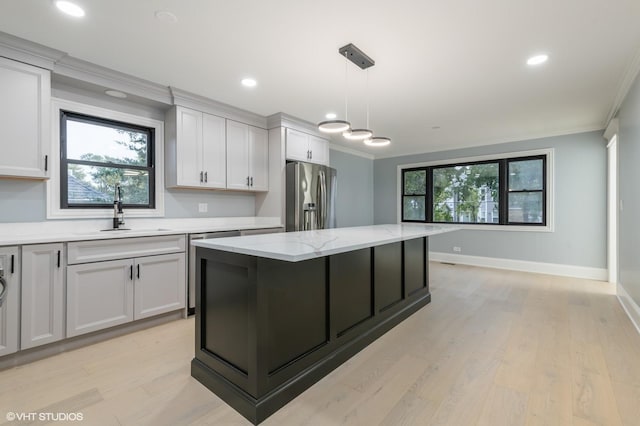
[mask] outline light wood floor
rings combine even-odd
[[[432,302],[361,352],[265,421],[264,425],[539,425],[640,425],[640,338],[616,300],[613,285],[601,282],[433,263],[431,274]],[[249,425],[247,421],[189,376],[189,364],[193,356],[194,320],[181,320],[45,359],[28,365],[0,372],[0,422],[7,412],[82,412],[85,425]]]

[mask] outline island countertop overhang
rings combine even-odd
[[[193,241],[192,244],[198,247],[279,260],[295,262],[357,250],[416,238],[427,237],[457,230],[456,226],[416,224],[384,224],[377,225],[327,229],[249,236],[202,240]]]

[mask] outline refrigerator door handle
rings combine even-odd
[[[318,218],[319,224],[318,228],[322,229],[326,228],[326,214],[327,202],[326,175],[325,171],[321,170],[319,175],[320,181],[320,206]]]

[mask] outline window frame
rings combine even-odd
[[[147,171],[149,178],[149,204],[123,204],[123,208],[132,209],[155,209],[155,184],[154,161],[155,130],[149,127],[93,116],[65,110],[60,110],[59,116],[60,122],[60,203],[61,209],[113,209],[113,203],[97,204],[68,204],[68,165],[73,164],[122,169],[129,169]],[[131,130],[147,134],[147,166],[142,166],[71,159],[67,159],[67,146],[66,123],[69,118],[88,124],[96,124],[122,130]]]
[[[60,191],[61,144],[60,135],[61,123],[59,119],[61,110],[149,128],[154,130],[154,145],[152,154],[154,159],[154,179],[155,189],[154,208],[125,208],[125,214],[127,218],[164,217],[165,210],[164,203],[165,192],[164,179],[164,122],[160,119],[154,119],[152,113],[139,107],[135,108],[122,106],[122,109],[136,112],[134,114],[53,97],[51,107],[51,114],[52,118],[50,138],[52,155],[50,159],[50,178],[46,183],[46,192],[47,204],[46,219],[104,219],[113,217],[113,209],[91,207],[62,209]]]
[[[455,159],[450,159],[420,163],[398,165],[397,218],[397,223],[420,223],[440,225],[449,225],[468,229],[548,232],[554,232],[553,209],[553,148],[544,149]],[[499,163],[499,223],[465,222],[433,222],[433,169],[489,163]],[[523,192],[542,192],[542,207],[543,219],[542,223],[518,222],[509,222],[508,209],[509,194],[519,191],[508,191],[508,170],[510,162],[535,159],[543,159],[543,190],[529,190]],[[425,220],[404,220],[404,171],[414,171],[423,169],[427,171],[426,181],[427,192],[425,199]]]

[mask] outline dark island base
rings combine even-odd
[[[196,299],[196,348],[190,371],[193,376],[251,422],[258,424],[362,349],[431,301],[428,284],[427,237],[299,262],[287,262],[198,248],[198,282]]]

